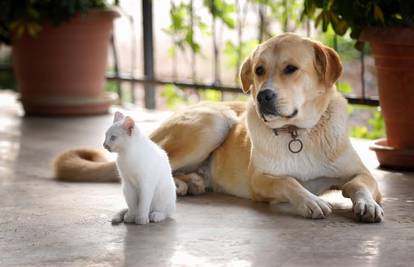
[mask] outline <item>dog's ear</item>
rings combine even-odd
[[[240,72],[240,76],[242,87],[242,89],[244,93],[248,93],[252,84],[253,84],[252,73],[252,69],[250,55],[243,63]]]
[[[319,43],[316,42],[313,44],[314,48],[315,58],[314,65],[317,72],[319,76],[326,86],[328,88],[332,87],[342,74],[343,68],[339,56],[335,50]]]

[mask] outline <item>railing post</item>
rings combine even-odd
[[[146,80],[154,80],[154,58],[153,35],[153,30],[152,7],[152,0],[142,0],[142,8],[143,30],[143,45],[144,67],[144,75]],[[156,109],[155,94],[155,88],[154,84],[150,83],[145,83],[145,107],[149,109]]]
[[[119,59],[116,47],[115,35],[113,33],[110,40],[114,63],[114,70],[115,76],[116,78],[120,78],[119,67]],[[118,96],[118,104],[123,104],[123,94],[122,92],[121,83],[119,79],[115,81],[116,85],[116,88]]]

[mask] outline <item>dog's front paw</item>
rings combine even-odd
[[[358,198],[353,204],[353,212],[356,218],[360,221],[370,223],[377,223],[382,222],[384,217],[384,213],[382,207],[378,204],[372,199],[362,198]]]
[[[326,218],[332,211],[331,205],[329,203],[322,199],[314,195],[309,195],[304,198],[298,206],[299,211],[301,215],[307,218],[318,219]]]

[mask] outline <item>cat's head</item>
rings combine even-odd
[[[106,131],[104,145],[103,143],[104,148],[111,152],[118,152],[122,150],[125,146],[129,144],[128,140],[132,135],[135,127],[135,123],[133,119],[128,116],[124,116],[121,112],[117,111],[114,116],[113,125]]]

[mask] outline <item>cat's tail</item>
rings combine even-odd
[[[123,209],[119,211],[118,211],[113,217],[111,221],[112,225],[117,225],[123,222],[124,221],[124,217],[125,215],[128,211],[128,209]]]
[[[54,174],[56,179],[64,181],[81,182],[119,182],[120,180],[115,162],[107,159],[102,151],[91,149],[77,149],[75,150],[70,150],[63,153],[56,158],[54,162]]]

